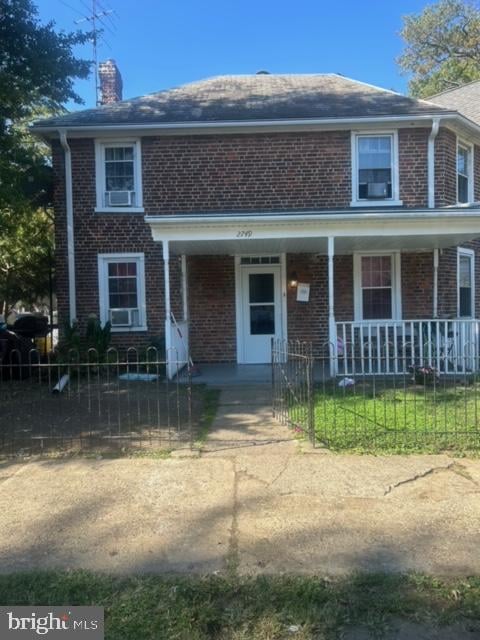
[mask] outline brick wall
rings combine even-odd
[[[146,210],[149,214],[201,211],[248,211],[293,210],[347,207],[351,198],[350,131],[316,133],[173,137],[147,137],[142,143],[144,198]],[[163,294],[163,263],[160,243],[154,243],[142,215],[120,214],[95,214],[95,184],[94,145],[92,140],[76,139],[71,141],[74,182],[74,213],[75,225],[78,316],[83,323],[90,312],[98,313],[97,254],[107,252],[145,252],[148,334],[120,334],[115,340],[136,344],[163,333],[164,319]],[[235,360],[234,258],[218,257],[192,257],[189,261],[193,352],[196,359]],[[325,256],[288,256],[289,267],[294,265],[299,278],[312,282],[311,301],[307,306],[295,302],[296,291],[288,291],[289,333],[291,338],[315,339],[317,346],[327,339],[327,285]],[[427,142],[429,129],[406,129],[399,130],[400,196],[407,207],[427,205]],[[432,297],[430,275],[431,253],[402,256],[403,316],[414,317],[431,315]],[[55,175],[55,195],[57,266],[56,273],[60,324],[68,318],[66,232],[63,153],[57,142],[53,146],[53,164]],[[437,205],[453,204],[456,199],[456,139],[453,133],[441,127],[436,143],[436,175]],[[335,256],[335,312],[338,320],[353,319],[353,256]],[[448,316],[456,313],[456,252],[455,248],[442,252],[439,275],[439,312]],[[172,260],[173,309],[180,315],[179,271],[177,261]],[[222,300],[210,300],[210,307],[201,301],[212,294],[204,273],[221,280]],[[480,199],[480,147],[475,155],[476,197]],[[211,311],[219,315],[221,329],[216,333]],[[480,255],[475,262],[480,283]],[[477,313],[480,309],[480,295],[477,295]]]
[[[97,258],[99,253],[141,252],[145,254],[145,282],[148,332],[115,333],[111,343],[124,346],[148,344],[151,339],[164,334],[163,258],[161,244],[152,240],[150,229],[140,216],[125,214],[94,214],[95,187],[94,178],[93,142],[88,140],[72,141],[72,171],[76,178],[73,185],[77,316],[82,330],[90,313],[99,315],[98,266]],[[56,261],[57,294],[60,326],[64,324],[69,315],[66,239],[66,215],[65,206],[63,152],[58,145],[54,145],[53,152],[55,177]],[[173,311],[179,316],[181,311],[180,267],[178,259],[172,257],[170,267]]]
[[[431,318],[433,313],[433,252],[406,253],[401,253],[401,278],[402,300],[402,312],[403,318],[412,319]]]
[[[399,129],[399,175],[400,197],[405,207],[426,207],[428,204],[428,137],[430,130],[424,129],[410,129]]]
[[[440,207],[455,204],[457,200],[456,187],[456,135],[451,131],[441,126],[435,142],[435,194],[436,206]]]
[[[236,362],[236,323],[235,300],[235,266],[233,256],[216,256],[189,256],[187,261],[188,267],[189,314],[190,320],[190,347],[193,360],[201,362]]]
[[[149,137],[142,140],[144,203],[147,214],[193,212],[208,212],[290,210],[348,206],[351,199],[351,177],[350,132],[336,132],[175,137]]]
[[[305,303],[296,301],[297,289],[293,287],[287,286],[287,321],[288,339],[297,340],[313,342],[315,353],[320,353],[324,344],[328,339],[328,298],[327,257],[313,254],[287,254],[287,278],[292,271],[296,271],[299,282],[310,283],[310,295],[309,302]]]

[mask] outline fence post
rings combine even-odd
[[[310,441],[314,448],[316,444],[315,423],[314,391],[313,367],[314,363],[312,346],[311,342],[308,346],[306,356],[306,366],[307,388],[308,430]]]

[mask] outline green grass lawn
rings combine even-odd
[[[289,638],[297,640],[337,639],[344,628],[367,627],[379,637],[387,630],[392,619],[417,621],[429,627],[436,625],[466,624],[469,628],[478,630],[480,615],[480,579],[441,580],[415,575],[363,575],[328,581],[313,577],[259,577],[255,578],[219,577],[171,577],[151,576],[118,578],[84,572],[48,572],[7,575],[0,576],[0,602],[4,605],[96,605],[105,607],[106,640],[278,640]]]
[[[364,380],[357,381],[356,385],[344,389],[332,384],[325,385],[315,393],[315,426],[317,438],[333,450],[438,452],[445,450],[460,453],[473,451],[480,446],[480,385],[462,385],[441,381],[437,386],[412,384],[411,382],[383,379],[374,383]]]

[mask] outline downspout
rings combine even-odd
[[[69,295],[69,320],[71,324],[76,318],[76,293],[75,270],[74,239],[73,204],[72,175],[71,150],[67,141],[66,129],[59,129],[59,136],[61,145],[64,151],[65,165],[65,189],[66,211],[67,235],[67,255],[68,273]]]
[[[435,140],[439,131],[440,121],[440,117],[435,117],[432,121],[432,128],[428,140],[428,208],[435,208]]]

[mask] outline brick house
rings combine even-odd
[[[338,353],[346,373],[360,349],[372,371],[382,344],[393,344],[391,371],[401,368],[399,352],[448,339],[460,351],[476,336],[480,297],[474,293],[480,271],[480,207],[480,125],[448,105],[416,100],[335,74],[311,75],[256,75],[216,77],[131,100],[121,100],[121,76],[112,60],[100,66],[104,106],[37,122],[32,129],[51,142],[55,180],[58,309],[60,322],[76,317],[82,325],[91,312],[112,323],[115,342],[121,346],[148,344],[154,337],[165,336],[167,349],[184,349],[172,324],[172,312],[181,329],[193,359],[200,362],[268,363],[272,336],[313,342],[315,353]],[[332,374],[339,364],[332,361]]]

